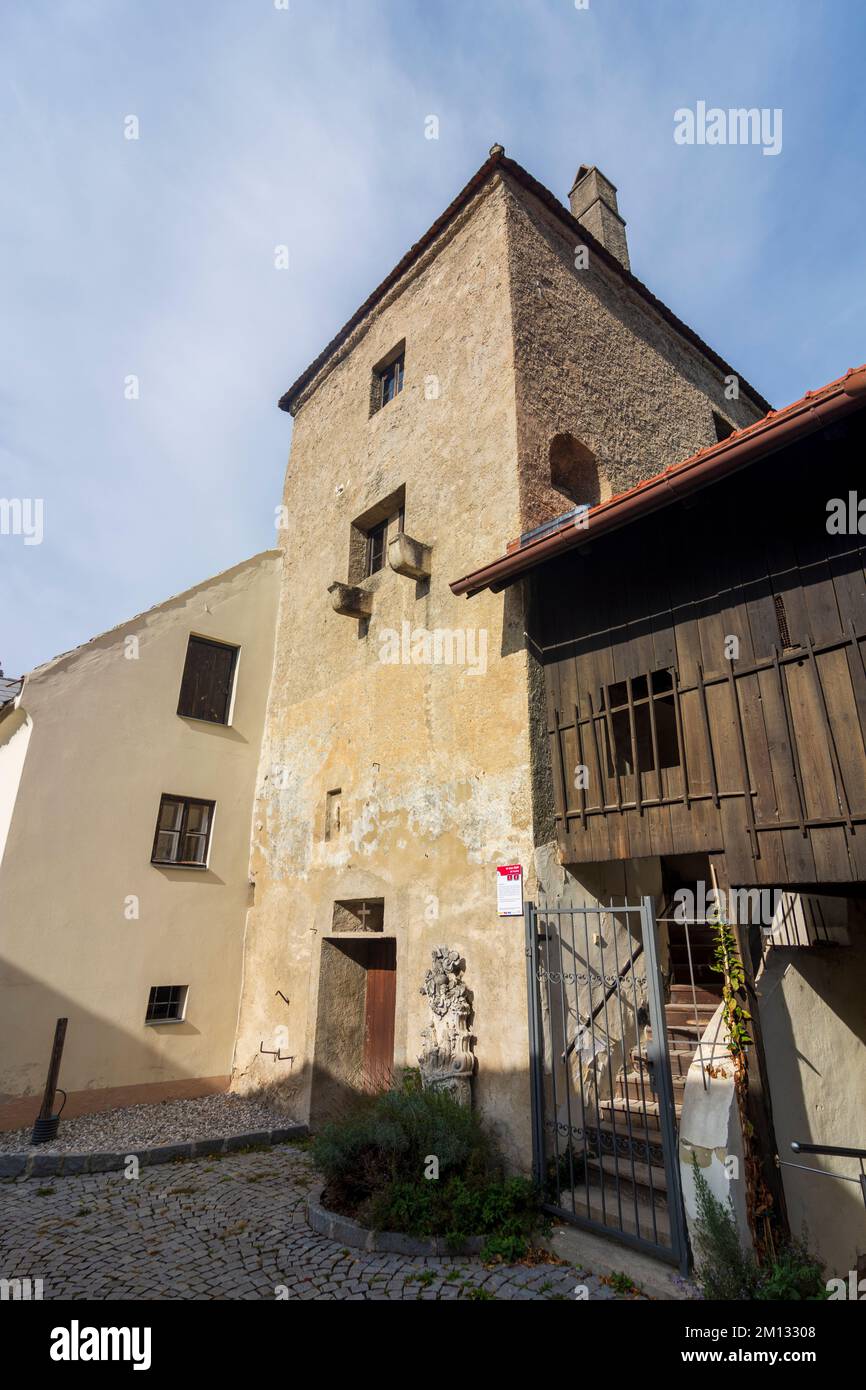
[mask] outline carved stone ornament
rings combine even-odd
[[[421,1032],[424,1044],[419,1063],[424,1089],[446,1089],[461,1105],[471,1105],[471,1080],[475,1062],[471,1048],[474,1040],[469,1027],[472,1014],[472,995],[461,978],[465,965],[459,953],[445,946],[438,946],[432,950],[432,967],[426,972],[425,983],[419,992],[427,997],[431,1015],[429,1025]]]

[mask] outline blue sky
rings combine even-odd
[[[263,0],[31,0],[4,8],[0,28],[2,353],[0,385],[0,498],[44,498],[43,544],[0,534],[0,662],[14,676],[270,544],[292,425],[275,400],[483,162],[494,140],[565,200],[579,163],[597,163],[618,186],[635,273],[773,402],[781,405],[866,359],[866,270],[863,253],[866,7],[858,0],[593,0],[581,11],[572,0],[289,0],[289,11]],[[673,141],[674,110],[698,103],[783,109],[783,147],[775,158],[752,146],[679,146]],[[274,268],[274,246],[289,246],[289,270]],[[139,377],[140,399],[124,399],[125,378]],[[139,118],[139,140],[123,138],[128,114]],[[439,140],[425,139],[425,119],[439,117]]]

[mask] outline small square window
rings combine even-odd
[[[149,993],[145,1023],[152,1023],[182,1021],[184,1017],[188,987],[184,985],[152,986]]]
[[[374,414],[395,398],[403,390],[405,359],[405,350],[402,344],[395,349],[373,369],[370,408],[370,415]]]
[[[188,644],[177,713],[181,716],[223,724],[228,722],[238,647],[191,635]]]
[[[161,799],[151,859],[154,864],[195,867],[206,867],[215,802],[165,795]]]

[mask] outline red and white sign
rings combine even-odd
[[[497,908],[499,917],[523,916],[523,870],[520,864],[497,866]]]

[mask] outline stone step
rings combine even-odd
[[[606,1187],[609,1179],[615,1188],[618,1177],[621,1189],[626,1181],[631,1189],[633,1184],[640,1194],[645,1192],[647,1200],[651,1192],[658,1196],[666,1194],[666,1178],[664,1166],[655,1164],[649,1165],[639,1160],[621,1156],[605,1155],[598,1157],[590,1155],[586,1160],[586,1166],[595,1173],[604,1170]],[[600,1177],[593,1177],[593,1183],[601,1181]]]
[[[639,1101],[643,1099],[652,1100],[656,1098],[651,1088],[647,1074],[638,1072],[625,1075],[621,1071],[617,1081],[617,1093],[620,1097],[624,1096]],[[687,1075],[672,1073],[672,1080],[675,1102],[680,1101],[686,1083]]]
[[[668,1001],[664,1006],[666,1011],[670,1011],[670,1016],[675,1016],[683,1012],[687,1012],[702,1017],[711,1017],[722,1000],[718,998],[711,998],[707,1000],[698,1000],[694,1003],[691,997],[691,988],[685,997],[679,996]]]
[[[643,1102],[629,1098],[616,1097],[600,1101],[598,1108],[601,1116],[607,1121],[610,1128],[615,1130],[618,1136],[623,1139],[631,1138],[642,1139],[647,1133],[651,1140],[654,1135],[660,1135],[659,1104],[656,1100]]]
[[[691,1019],[668,1023],[666,1030],[669,1049],[674,1048],[681,1050],[687,1050],[690,1046],[693,1052],[705,1031],[709,1020]],[[647,1025],[646,1034],[648,1039],[653,1038],[652,1025]]]
[[[670,1004],[691,1003],[696,999],[698,1004],[712,1005],[713,1009],[717,1008],[722,998],[722,988],[720,984],[716,991],[695,985],[694,992],[691,983],[676,983],[671,986],[670,995]]]
[[[686,1078],[694,1053],[694,1049],[669,1046],[669,1055],[672,1077]],[[640,1069],[648,1072],[652,1070],[645,1047],[632,1047],[630,1057],[633,1064]]]
[[[697,1008],[690,1002],[683,1002],[665,1004],[665,1011],[668,1027],[691,1023],[700,1023],[704,1029],[716,1012],[719,1003],[706,1004],[698,1003]]]
[[[670,1244],[670,1220],[666,1204],[661,1201],[652,1204],[647,1200],[637,1202],[637,1218],[633,1199],[629,1201],[622,1190],[618,1199],[615,1190],[606,1181],[603,1194],[600,1183],[594,1181],[576,1184],[574,1189],[563,1189],[560,1200],[563,1207],[570,1209],[572,1195],[576,1216],[589,1218],[607,1226],[612,1230],[621,1230],[632,1235],[638,1235],[647,1240],[666,1245]]]

